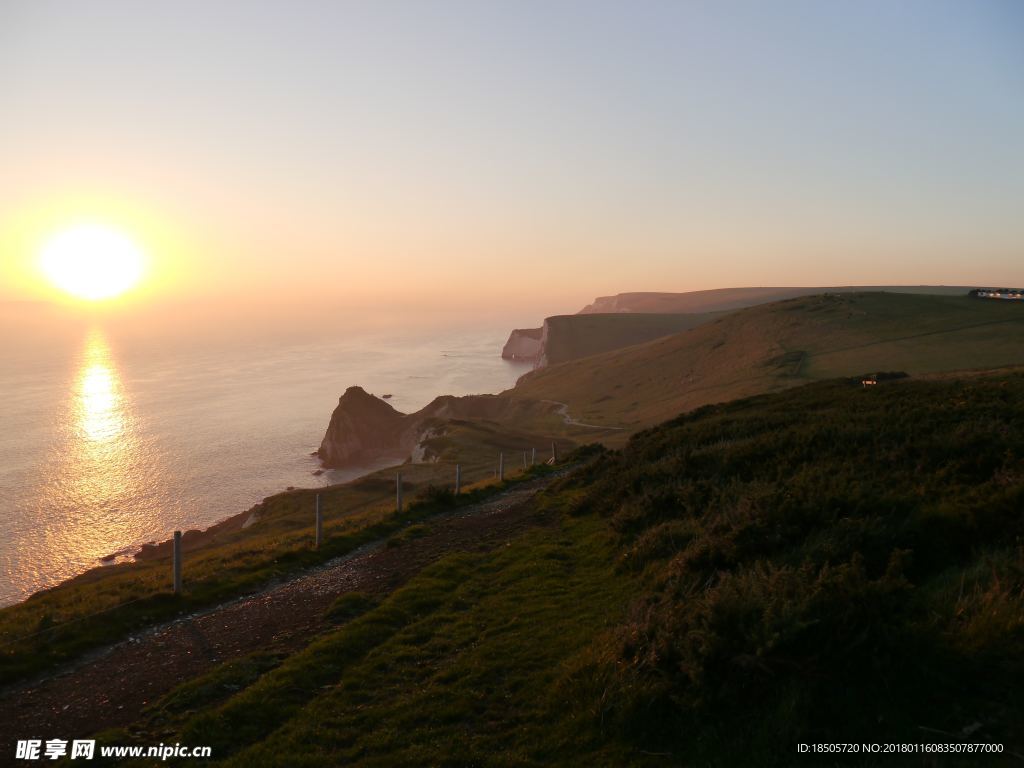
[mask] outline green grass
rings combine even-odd
[[[606,445],[621,445],[629,434],[696,407],[793,387],[811,381],[883,370],[917,374],[1024,364],[1024,305],[962,297],[886,293],[882,292],[802,297],[737,311],[679,334],[539,370],[525,376],[510,394],[520,398],[547,398],[567,403],[573,416],[587,423],[625,427],[623,433],[601,436]]]
[[[260,589],[270,583],[404,530],[406,525],[451,507],[449,502],[415,501],[416,492],[453,477],[453,466],[446,464],[405,465],[402,469],[408,499],[412,502],[402,514],[395,514],[393,469],[343,485],[317,490],[295,490],[267,498],[253,509],[261,516],[257,525],[220,536],[207,546],[184,554],[184,594],[175,597],[170,590],[170,563],[168,557],[91,571],[83,576],[0,611],[0,683],[5,684],[54,668],[92,649],[118,640],[147,626]],[[457,503],[471,504],[501,489],[484,464],[465,467],[466,486]],[[318,551],[312,548],[314,495],[320,492],[325,520],[325,545]],[[505,484],[548,470],[538,466],[529,473],[510,470]]]
[[[581,697],[599,688],[613,693],[606,721],[618,738],[644,741],[698,762],[741,765],[755,754],[760,765],[789,765],[797,742],[884,741],[963,741],[965,727],[977,728],[973,741],[998,742],[1019,753],[1024,710],[1017,695],[1024,678],[1024,373],[920,381],[900,380],[865,390],[856,381],[840,380],[699,410],[636,436],[622,453],[607,455],[572,481],[585,491],[576,513],[604,515],[620,539],[619,568],[642,575],[645,587],[614,636],[578,674]]]
[[[214,745],[216,763],[236,766],[431,765],[793,765],[797,742],[1001,743],[1007,754],[1020,753],[1024,654],[1024,373],[992,373],[961,377],[895,380],[864,390],[856,380],[836,380],[697,410],[635,436],[623,451],[578,451],[583,468],[555,482],[535,503],[539,526],[493,552],[457,553],[428,567],[380,603],[346,595],[334,606],[342,623],[287,659],[250,659],[213,671],[170,694],[129,731],[134,741]],[[842,764],[889,765],[894,760],[855,756]],[[952,765],[992,765],[988,757],[957,756]],[[947,764],[919,754],[897,764]]]
[[[622,617],[630,588],[629,581],[615,574],[612,564],[613,537],[600,521],[565,518],[556,526],[541,528],[493,554],[456,554],[428,568],[379,606],[319,640],[225,702],[204,710],[162,740],[214,745],[218,764],[242,765],[338,765],[357,760],[364,765],[425,764],[529,765],[553,761],[580,764],[586,752],[622,758],[618,745],[601,745],[595,722],[564,720],[565,705],[558,695],[560,682],[569,674],[573,657]],[[207,690],[225,674],[218,670],[187,690]],[[166,698],[172,702],[184,696],[180,689]],[[551,500],[550,517],[559,512]]]
[[[544,347],[545,364],[553,365],[634,345],[694,328],[715,318],[722,313],[678,314],[619,313],[615,314],[590,314],[553,316],[545,320],[548,334]]]

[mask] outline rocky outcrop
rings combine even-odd
[[[502,351],[502,358],[506,359],[527,360],[536,360],[541,350],[542,327],[532,329],[513,329]]]
[[[384,459],[403,461],[410,457],[421,461],[424,457],[421,444],[424,440],[442,435],[448,420],[480,420],[514,422],[526,413],[551,411],[551,404],[516,401],[497,395],[440,396],[422,409],[412,414],[402,414],[382,399],[368,393],[359,386],[348,387],[333,413],[317,454],[324,466],[335,468],[369,463]]]
[[[358,386],[352,386],[345,391],[333,413],[317,454],[326,467],[340,467],[366,461],[371,461],[384,456],[406,452],[411,449],[412,445],[405,433],[410,430],[409,416],[399,412],[385,401],[370,394]]]

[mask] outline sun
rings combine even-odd
[[[144,262],[143,252],[129,237],[118,231],[99,225],[88,224],[74,227],[56,234],[46,241],[40,253],[40,264],[43,271],[53,285],[79,299],[98,301],[119,296],[136,285],[142,277]]]

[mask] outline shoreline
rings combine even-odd
[[[190,529],[182,531],[182,551],[186,552],[201,548],[211,543],[221,534],[232,533],[248,528],[259,521],[262,508],[270,499],[290,493],[302,493],[314,490],[332,488],[354,482],[387,468],[400,465],[410,457],[384,457],[368,465],[356,464],[348,468],[327,467],[322,465],[311,473],[315,476],[321,477],[332,472],[358,472],[352,476],[338,482],[330,482],[325,485],[313,487],[289,486],[283,490],[265,497],[248,509],[230,516],[204,529]],[[172,537],[158,542],[148,542],[138,546],[136,551],[131,557],[131,562],[145,562],[171,556],[173,533]]]
[[[507,323],[495,321],[482,329],[476,324],[413,333],[371,328],[342,334],[267,341],[262,333],[244,333],[229,342],[220,340],[198,349],[183,345],[121,358],[132,346],[122,338],[109,338],[110,374],[134,417],[123,422],[134,431],[121,442],[122,462],[83,466],[74,430],[53,432],[50,420],[34,417],[25,424],[25,435],[12,436],[0,474],[11,512],[0,553],[5,566],[0,607],[17,605],[96,568],[108,569],[161,554],[153,551],[180,529],[199,543],[204,530],[230,528],[229,521],[265,498],[293,487],[310,489],[348,482],[396,462],[377,463],[314,474],[322,465],[307,456],[319,446],[332,408],[347,379],[364,382],[374,391],[391,394],[395,407],[418,407],[438,395],[474,391],[499,392],[513,386],[521,370],[498,356]],[[78,396],[62,377],[52,376],[51,365],[78,359],[83,345],[77,334],[62,347],[24,361],[25,387],[19,377],[9,392],[39,411]],[[86,542],[71,535],[57,545],[34,532],[42,525],[69,532],[72,519],[86,519],[110,528]],[[40,462],[31,483],[16,473],[38,462],[22,451],[22,439],[50,447],[60,459],[44,469]],[[110,500],[102,489],[129,487],[123,475],[128,469],[147,484],[146,494],[132,492]],[[259,349],[260,376],[242,384],[222,374],[256,364],[252,350]],[[159,452],[138,448],[151,440],[167,449]],[[235,404],[226,410],[216,405],[229,394]],[[178,397],[180,382],[187,380],[188,397]],[[51,494],[45,506],[37,499],[44,492]]]
[[[291,486],[267,496],[247,509],[230,515],[205,528],[195,528],[182,531],[182,553],[188,553],[216,543],[219,537],[246,529],[258,522],[264,507],[270,499],[292,493],[305,493],[318,488],[326,489],[352,483],[392,466],[399,466],[403,461],[399,458],[382,459],[381,466],[354,465],[350,470],[359,473],[340,481],[314,487],[303,487]],[[173,534],[166,539],[133,545],[97,559],[95,564],[77,574],[36,590],[20,599],[5,605],[0,605],[0,611],[23,604],[58,589],[77,583],[88,583],[101,578],[112,570],[171,557]],[[312,474],[319,477],[331,472],[346,472],[344,468],[328,468],[322,467]]]

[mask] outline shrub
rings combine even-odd
[[[417,495],[415,501],[421,504],[439,507],[454,507],[457,502],[457,498],[452,487],[445,485],[444,486],[429,484]]]

